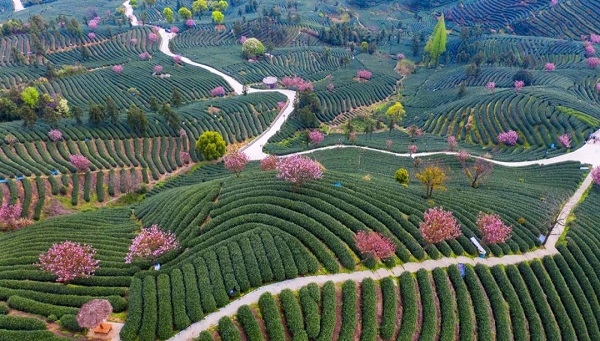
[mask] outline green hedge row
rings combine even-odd
[[[238,329],[233,323],[229,317],[225,316],[218,321],[218,326],[219,334],[223,341],[242,341],[242,339]]]
[[[238,309],[237,314],[237,319],[244,331],[248,339],[248,340],[259,341],[264,341],[264,338],[262,332],[254,314],[251,308],[247,305],[243,305]]]
[[[317,287],[317,292],[319,296],[316,300],[311,294],[308,286],[301,288],[299,292],[299,296],[302,308],[304,319],[306,326],[306,330],[307,336],[311,339],[315,339],[319,335],[320,331],[321,318],[320,307],[321,300],[320,298],[320,290],[316,284],[313,285]]]
[[[303,317],[299,302],[294,293],[290,289],[285,289],[279,294],[279,298],[282,309],[285,317],[287,328],[291,334],[293,339],[299,341],[304,340],[308,340],[308,336],[305,329]]]
[[[17,316],[9,315],[0,315],[0,329],[11,330],[46,330],[46,323],[43,321],[37,319]],[[68,316],[67,314],[63,316]]]
[[[280,313],[279,308],[276,303],[274,297],[270,293],[266,293],[261,295],[259,299],[259,305],[262,317],[264,321],[265,325],[266,332],[268,336],[270,341],[282,341],[286,340],[283,326]]]
[[[341,340],[353,340],[356,331],[357,323],[357,286],[354,281],[348,280],[342,284],[342,295],[341,328],[339,338]]]

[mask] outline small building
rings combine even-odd
[[[266,86],[270,89],[275,89],[277,86],[278,79],[276,77],[270,76],[269,77],[265,77],[262,82]]]

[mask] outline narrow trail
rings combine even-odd
[[[14,8],[14,12],[16,12],[21,11],[25,9],[23,5],[21,0],[12,0]]]
[[[348,280],[361,281],[367,278],[380,279],[390,276],[396,277],[405,272],[414,273],[421,269],[432,270],[439,267],[446,267],[460,263],[473,265],[480,264],[489,266],[513,264],[557,254],[556,244],[564,230],[567,219],[585,192],[592,185],[592,177],[589,173],[584,181],[560,211],[557,221],[546,241],[544,247],[533,251],[518,255],[508,255],[500,257],[478,258],[473,258],[462,256],[452,258],[446,257],[440,259],[406,263],[390,269],[382,268],[375,271],[371,270],[325,275],[301,277],[267,285],[258,288],[248,293],[218,310],[205,316],[201,321],[194,323],[174,336],[169,340],[178,341],[188,341],[196,337],[203,331],[217,324],[221,317],[235,315],[241,306],[256,303],[263,293],[277,294],[286,289],[297,290],[306,285],[312,283],[323,284],[329,281],[338,283]],[[248,93],[275,91],[284,94],[288,99],[286,105],[281,111],[267,130],[245,146],[242,150],[253,160],[259,160],[267,156],[262,150],[262,146],[279,130],[293,110],[293,103],[297,92],[289,90],[263,90],[248,88]],[[548,159],[519,162],[506,162],[491,160],[495,164],[511,167],[520,167],[532,165],[546,165],[569,161],[576,161],[596,166],[600,166],[600,145],[587,144],[576,151]],[[453,152],[439,152],[408,154],[388,152],[367,147],[347,146],[330,146],[297,153],[295,155],[309,154],[317,151],[341,148],[359,148],[401,157],[429,156],[442,154],[453,155]],[[230,76],[209,66],[197,63],[185,57],[181,57],[184,63],[201,68],[220,76],[232,87],[236,94],[240,95],[243,90],[243,85]],[[160,51],[169,56],[175,55],[168,49],[169,42],[175,35],[162,29],[159,33],[161,37]],[[137,26],[138,22],[128,1],[122,5],[126,8],[125,13],[130,19],[133,26]]]

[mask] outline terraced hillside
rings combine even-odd
[[[162,338],[228,303],[230,298],[264,284],[316,273],[330,273],[356,269],[363,257],[354,244],[353,235],[360,230],[374,230],[389,236],[397,246],[396,256],[390,264],[478,253],[467,237],[480,235],[474,224],[479,210],[497,212],[514,227],[513,237],[507,244],[485,246],[490,254],[499,255],[525,252],[539,245],[538,235],[546,233],[558,205],[581,180],[577,164],[564,164],[548,167],[534,167],[515,170],[497,167],[493,178],[482,187],[471,191],[457,171],[446,192],[435,193],[434,203],[454,212],[461,222],[464,235],[454,241],[426,246],[418,230],[422,213],[432,205],[422,198],[423,189],[414,181],[405,189],[394,183],[390,176],[400,165],[410,169],[409,160],[389,158],[374,152],[320,152],[315,155],[328,170],[325,179],[307,185],[295,192],[284,181],[273,181],[274,174],[250,170],[239,178],[231,177],[212,180],[206,172],[196,177],[193,173],[182,178],[207,179],[203,184],[187,185],[185,180],[153,195],[135,208],[135,215],[144,225],[157,224],[176,233],[186,251],[162,262],[161,272],[139,273],[130,290],[129,316],[121,335],[122,339],[148,338],[155,334]],[[565,185],[554,193],[547,193],[546,182]],[[140,309],[147,300],[157,300],[159,308]],[[451,158],[436,159],[458,169],[458,164]],[[522,217],[526,220],[522,224],[517,221]],[[170,289],[173,296],[164,296]],[[342,188],[332,185],[341,182]]]

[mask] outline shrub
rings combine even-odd
[[[213,160],[217,159],[221,157],[225,154],[226,150],[226,146],[225,142],[222,137],[218,132],[212,131],[207,131],[200,135],[196,143],[196,147],[199,152],[202,156],[204,160]]]
[[[265,328],[270,341],[283,341],[286,339],[280,313],[274,298],[271,294],[267,292],[259,297],[259,304],[260,310],[265,324]]]
[[[172,304],[170,280],[169,276],[165,274],[162,274],[157,277],[158,310],[158,317],[157,336],[161,339],[167,339],[173,335],[173,321]]]
[[[279,297],[284,314],[288,329],[292,335],[293,340],[307,340],[308,338],[306,331],[305,331],[303,318],[299,303],[296,297],[292,291],[287,288],[280,293]]]
[[[143,304],[142,319],[139,334],[140,340],[153,340],[156,334],[157,316],[156,278],[152,276],[146,276],[143,280],[143,291],[142,289]]]
[[[4,302],[0,302],[0,315],[3,315],[8,313],[9,309],[8,305]]]
[[[72,332],[80,332],[84,330],[84,329],[80,327],[76,319],[76,315],[66,314],[60,318],[59,322],[62,327]]]
[[[233,173],[238,177],[245,167],[249,160],[248,156],[245,153],[237,151],[232,153],[227,154],[223,159],[225,167],[227,170]]]
[[[248,59],[253,58],[255,58],[263,55],[265,50],[264,45],[258,39],[254,38],[247,38],[243,43],[242,47],[242,51],[244,58]]]
[[[373,279],[367,278],[361,284],[361,324],[362,328],[361,335],[361,340],[363,341],[376,340],[378,332],[377,327],[377,288]]]
[[[218,320],[219,335],[223,341],[241,341],[242,339],[240,335],[239,331],[230,318],[225,316]]]
[[[355,281],[348,280],[342,284],[342,310],[341,315],[342,322],[339,338],[341,340],[350,340],[354,339],[354,336],[357,325],[357,289]]]
[[[248,340],[259,341],[264,341],[263,335],[259,325],[250,307],[245,304],[238,309],[237,314],[237,318],[246,335]]]
[[[23,331],[28,330],[46,330],[46,324],[42,321],[34,318],[30,318],[11,315],[0,315],[0,330],[19,330]],[[70,316],[75,317],[72,315],[63,315],[66,316]]]
[[[397,170],[394,175],[394,179],[399,183],[403,185],[407,185],[409,181],[409,174],[407,170],[403,168],[401,168]]]

